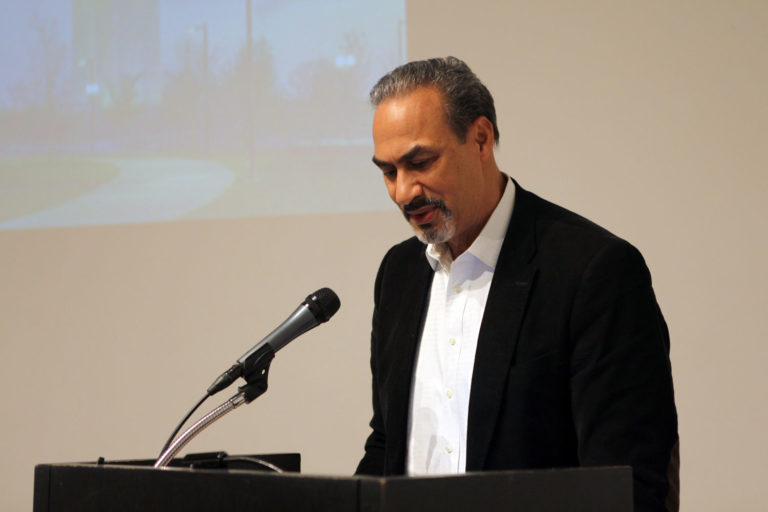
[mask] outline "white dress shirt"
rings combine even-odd
[[[515,185],[509,180],[501,199],[482,231],[467,250],[453,261],[449,249],[443,245],[428,244],[426,251],[427,258],[435,272],[430,292],[428,308],[415,366],[411,397],[408,426],[407,473],[411,475],[463,473],[466,467],[466,440],[469,397],[478,335],[493,275],[514,205]]]

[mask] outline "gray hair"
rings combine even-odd
[[[381,78],[372,89],[370,93],[370,101],[375,108],[386,99],[406,94],[420,87],[434,87],[443,95],[447,117],[452,129],[459,139],[464,143],[469,125],[479,117],[484,116],[492,123],[496,145],[500,141],[493,98],[485,86],[462,60],[451,56],[444,58],[434,58],[426,60],[410,62],[396,68]]]

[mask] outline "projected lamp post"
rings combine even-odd
[[[194,27],[194,31],[202,31],[203,36],[202,51],[203,58],[202,63],[202,93],[201,98],[203,118],[202,121],[202,147],[205,153],[208,153],[209,135],[209,111],[208,102],[209,74],[208,39],[207,24],[203,23]]]
[[[255,122],[253,81],[255,76],[253,58],[252,21],[251,0],[246,0],[246,84],[245,91],[246,95],[247,117],[246,121],[247,125],[247,132],[246,139],[248,158],[248,178],[254,181],[256,177],[255,162]]]
[[[89,103],[88,138],[91,152],[94,152],[95,126],[95,113],[97,98],[99,94],[100,90],[99,84],[95,80],[94,65],[93,58],[87,57],[78,61],[78,67],[87,69],[87,78],[85,88],[85,93]]]

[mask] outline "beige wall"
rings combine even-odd
[[[592,218],[637,245],[646,256],[672,336],[672,359],[680,418],[683,511],[765,510],[762,490],[768,425],[767,314],[768,209],[761,201],[768,191],[768,104],[764,98],[768,83],[768,3],[757,1],[624,1],[476,2],[414,1],[408,8],[410,58],[454,54],[467,60],[496,96],[502,137],[497,161],[527,188]],[[27,510],[31,507],[33,463],[154,456],[173,426],[219,372],[285,317],[305,294],[323,285],[336,289],[343,303],[338,316],[281,351],[272,367],[268,394],[231,415],[194,441],[189,450],[225,449],[231,453],[301,451],[306,472],[350,474],[359,458],[369,412],[367,340],[373,276],[384,249],[409,233],[397,212],[350,215],[167,223],[150,225],[0,232],[0,405],[4,415],[0,427],[0,509]],[[360,172],[376,172],[368,162],[361,162]]]
[[[524,186],[589,217],[638,245],[646,257],[672,336],[672,360],[680,422],[682,509],[694,511],[767,510],[768,502],[762,490],[768,456],[768,347],[766,343],[768,300],[768,208],[764,202],[768,192],[768,3],[759,1],[614,1],[500,2],[482,0],[464,3],[452,2],[447,14],[444,2],[415,2],[409,12],[411,59],[451,53],[467,59],[495,94],[500,119],[501,145],[497,161]]]

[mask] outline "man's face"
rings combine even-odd
[[[390,98],[381,102],[375,112],[373,124],[374,162],[382,171],[390,197],[400,208],[408,221],[423,241],[435,243],[447,242],[456,256],[456,245],[460,247],[466,237],[474,238],[479,232],[476,224],[486,219],[477,219],[480,209],[475,208],[483,198],[479,182],[481,178],[481,160],[469,136],[466,142],[461,142],[450,127],[444,109],[442,95],[435,89],[423,87],[401,96]]]

